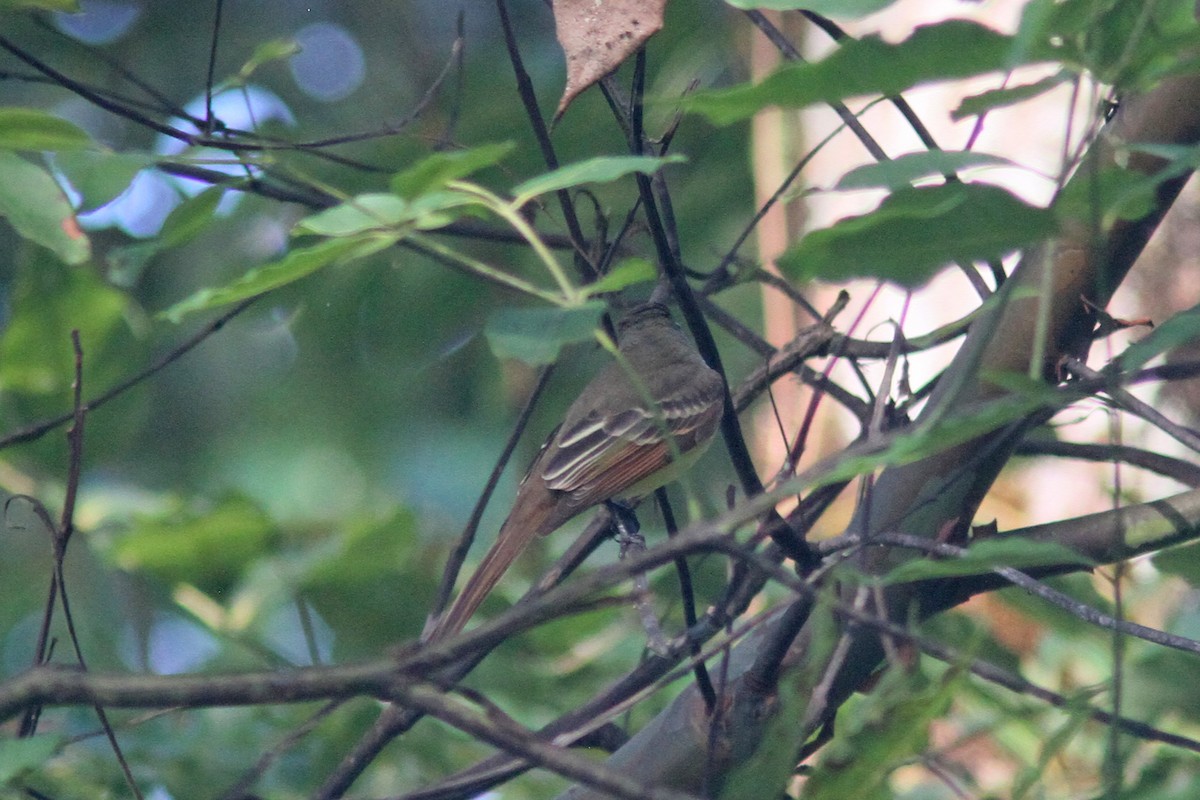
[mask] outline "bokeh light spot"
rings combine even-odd
[[[294,79],[301,90],[313,98],[328,102],[343,99],[359,87],[365,77],[365,62],[362,49],[358,42],[346,29],[333,23],[322,22],[309,25],[300,30],[295,37],[301,48],[300,52],[289,60]]]
[[[80,0],[80,13],[68,13],[58,12],[54,14],[54,22],[61,31],[74,38],[89,44],[99,45],[112,43],[125,34],[141,14],[142,9],[139,4],[114,0]]]

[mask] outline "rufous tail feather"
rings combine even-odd
[[[541,485],[528,495],[520,498],[509,517],[502,526],[495,541],[448,610],[443,613],[423,639],[434,641],[460,632],[512,563],[535,537],[551,532],[563,523],[561,497]]]

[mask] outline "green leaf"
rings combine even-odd
[[[779,267],[793,278],[837,281],[866,276],[888,280],[907,287],[920,286],[948,262],[994,259],[1047,237],[1055,231],[1054,217],[1049,211],[1030,206],[1007,191],[992,185],[955,183],[938,186],[902,189],[887,197],[874,212],[841,220],[831,227],[809,233],[778,260]]]
[[[405,217],[408,204],[402,197],[386,193],[360,195],[348,201],[300,220],[294,231],[298,233],[310,233],[323,236],[349,236],[372,230],[379,230],[396,225]]]
[[[536,196],[587,183],[603,183],[612,181],[634,172],[652,174],[666,164],[685,162],[686,158],[678,154],[662,157],[638,156],[602,156],[561,167],[550,172],[527,180],[513,187],[514,205],[521,206]]]
[[[748,758],[739,761],[730,772],[719,796],[720,800],[758,800],[762,798],[775,798],[787,796],[784,791],[795,770],[797,748],[794,734],[801,724],[808,706],[809,697],[800,693],[797,681],[781,681],[771,717],[766,721],[763,735],[758,738],[758,745]]]
[[[844,175],[834,188],[838,190],[854,190],[881,187],[891,189],[902,189],[921,179],[941,175],[951,175],[967,168],[985,166],[1000,166],[1017,167],[1015,163],[1002,157],[971,151],[952,151],[934,150],[905,154],[888,161],[861,166]]]
[[[1143,217],[1155,207],[1159,185],[1188,168],[1182,162],[1174,162],[1151,176],[1135,170],[1109,166],[1096,173],[1077,173],[1054,201],[1054,212],[1062,219],[1090,222],[1098,218],[1102,227],[1107,227],[1118,219],[1132,220]]]
[[[47,250],[37,250],[27,261],[27,268],[16,271],[16,279],[8,288],[9,315],[0,339],[0,385],[10,400],[15,393],[53,398],[58,402],[68,402],[73,375],[74,356],[70,336],[71,330],[79,330],[85,350],[85,386],[105,385],[117,375],[107,370],[119,364],[123,375],[128,354],[122,359],[111,359],[112,348],[130,347],[120,334],[127,328],[127,297],[102,280],[97,270],[71,268]]]
[[[935,559],[931,558],[921,558],[910,561],[894,569],[883,578],[885,583],[895,584],[935,578],[982,575],[988,573],[993,567],[1004,566],[1020,569],[1065,564],[1081,564],[1089,562],[1077,553],[1057,543],[1034,541],[1018,537],[991,538],[971,544],[966,555],[956,558]]]
[[[300,45],[293,39],[274,39],[260,43],[255,49],[250,58],[238,71],[236,83],[240,85],[245,84],[259,68],[268,63],[288,58],[300,52]]]
[[[940,419],[930,423],[920,423],[912,429],[898,435],[880,450],[844,456],[827,472],[820,476],[818,484],[825,485],[867,474],[881,467],[911,463],[988,433],[1024,417],[1045,404],[1036,399],[1017,396],[990,402],[972,413]]]
[[[1165,160],[1180,168],[1193,169],[1200,167],[1200,147],[1193,145],[1187,145],[1144,142],[1130,142],[1125,145],[1130,151],[1148,154]]]
[[[726,0],[727,4],[740,9],[761,9],[783,11],[802,9],[826,16],[845,18],[859,18],[879,11],[893,4],[897,0]]]
[[[1185,344],[1200,341],[1200,304],[1176,314],[1165,321],[1143,338],[1129,346],[1118,358],[1120,369],[1126,372],[1133,372],[1142,368],[1145,364],[1158,355]]]
[[[334,237],[357,236],[365,232],[391,230],[406,227],[424,230],[442,227],[453,220],[454,216],[444,212],[457,207],[471,205],[476,201],[458,193],[438,191],[422,195],[411,201],[391,193],[374,193],[359,195],[339,205],[306,218],[297,223],[295,232]]]
[[[1155,554],[1152,559],[1154,566],[1164,573],[1180,577],[1193,586],[1200,582],[1200,543],[1194,543],[1168,549]]]
[[[822,587],[816,596],[808,618],[805,658],[799,661],[787,679],[777,682],[775,703],[764,703],[757,711],[768,712],[766,717],[733,710],[741,740],[755,743],[753,750],[740,757],[723,782],[719,800],[759,800],[784,796],[784,789],[795,768],[797,748],[796,732],[803,722],[810,698],[805,690],[821,682],[843,636],[834,608],[835,599],[829,587]],[[862,795],[854,794],[854,800],[860,800]]]
[[[118,285],[132,287],[149,261],[164,250],[182,245],[196,236],[209,224],[226,190],[220,187],[213,186],[186,200],[171,211],[164,223],[158,237],[111,249],[106,255],[109,271],[108,278]]]
[[[654,280],[657,276],[657,272],[653,264],[644,259],[635,257],[623,260],[598,280],[584,288],[589,296],[594,296],[605,293],[617,292],[629,286]]]
[[[307,591],[318,589],[344,590],[346,586],[360,584],[377,592],[378,582],[395,573],[398,564],[406,557],[411,557],[414,543],[420,536],[418,519],[410,512],[398,510],[393,517],[383,522],[358,522],[339,531],[337,557],[313,560],[299,577],[296,588]]]
[[[230,304],[291,283],[333,263],[363,257],[397,242],[397,236],[375,236],[331,239],[309,247],[294,249],[279,260],[251,270],[225,287],[202,289],[161,313],[161,317],[176,323],[189,314]]]
[[[0,786],[4,786],[27,771],[38,768],[51,758],[64,743],[64,737],[58,734],[41,734],[25,738],[0,738]]]
[[[232,587],[249,564],[269,551],[279,534],[275,524],[257,505],[240,495],[221,499],[214,507],[198,510],[173,511],[164,515],[136,519],[113,541],[109,555],[121,569],[151,573],[168,585],[190,583],[211,594],[222,594]]]
[[[1025,5],[1017,36],[1022,41],[1054,40],[1058,45],[1058,58],[1065,66],[1080,73],[1090,72],[1100,83],[1121,86],[1124,91],[1135,92],[1181,69],[1195,70],[1194,60],[1199,34],[1192,5],[1181,0],[1147,3],[1136,0],[1106,0],[1100,3],[1034,0]]]
[[[593,339],[598,322],[605,309],[603,301],[591,301],[575,308],[563,308],[501,309],[490,315],[484,331],[494,354],[500,358],[514,358],[535,366],[552,363],[563,346]]]
[[[79,211],[84,212],[103,206],[117,197],[127,189],[140,170],[151,166],[155,162],[148,155],[129,153],[111,153],[83,150],[57,153],[54,158],[55,165],[69,181],[71,185],[81,196]]]
[[[5,216],[20,235],[52,250],[67,264],[77,265],[87,261],[91,252],[89,239],[80,228],[71,205],[57,182],[43,169],[10,152],[0,151],[0,216]]]
[[[1033,98],[1052,90],[1064,83],[1072,80],[1073,76],[1068,71],[1062,71],[1029,84],[986,91],[979,94],[967,97],[951,113],[951,117],[956,121],[967,117],[980,115],[993,109],[1017,104]]]
[[[482,145],[468,150],[435,153],[419,161],[411,167],[396,174],[391,181],[391,188],[398,195],[410,199],[434,189],[443,188],[449,181],[464,178],[481,169],[495,165],[515,149],[515,142],[502,142]]]
[[[1027,373],[1002,370],[981,370],[980,375],[983,381],[1003,389],[1010,395],[1034,403],[1049,407],[1060,405],[1065,405],[1073,392],[1069,389],[1061,389],[1043,380],[1031,378]]]
[[[9,107],[0,109],[0,149],[44,151],[76,150],[97,148],[97,144],[88,134],[75,125],[49,113],[34,108]]]
[[[226,191],[221,187],[213,186],[186,200],[172,210],[162,225],[158,239],[161,248],[178,246],[189,241],[202,231],[211,221],[216,210]]]
[[[156,238],[110,248],[104,256],[107,267],[106,277],[113,285],[125,288],[129,288],[135,285],[142,275],[147,264],[163,250]]]
[[[917,27],[909,38],[896,44],[887,43],[877,35],[849,41],[828,57],[816,63],[796,63],[785,66],[754,86],[744,85],[725,90],[699,92],[683,100],[684,108],[704,115],[715,124],[724,125],[747,118],[768,106],[776,105],[788,108],[801,108],[817,103],[830,103],[861,95],[895,95],[920,83],[954,79],[1010,69],[1015,66],[1012,38],[979,24],[963,20],[951,20],[937,24]]]
[[[808,800],[840,800],[847,798],[870,800],[895,797],[889,786],[891,772],[929,751],[929,728],[935,720],[948,712],[955,697],[963,692],[966,672],[954,669],[932,681],[918,669],[893,669],[885,672],[879,683],[863,700],[839,718],[834,739],[823,749],[820,763],[806,783],[803,796]]]
[[[1044,780],[1045,774],[1052,764],[1061,758],[1068,745],[1092,718],[1092,710],[1089,702],[1093,693],[1082,692],[1073,696],[1065,709],[1069,715],[1066,721],[1048,736],[1044,735],[1043,742],[1036,764],[1028,766],[1018,775],[1013,787],[1012,800],[1023,800],[1032,793],[1037,797],[1043,797]]]
[[[309,601],[337,633],[334,651],[344,657],[359,658],[379,655],[381,641],[399,641],[413,636],[420,630],[426,607],[422,599],[433,595],[440,570],[434,559],[435,552],[421,546],[423,534],[429,530],[429,520],[423,520],[406,510],[398,510],[387,519],[349,519],[322,536],[320,544],[265,562],[244,582],[259,594],[266,585],[278,592],[278,596],[264,598],[265,605],[293,605],[298,595]],[[414,601],[398,603],[402,597]]]

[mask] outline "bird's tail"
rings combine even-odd
[[[524,497],[519,497],[510,515],[501,528],[494,543],[451,606],[433,624],[422,637],[425,642],[436,641],[460,632],[512,563],[534,538],[552,531],[565,521],[561,516],[561,505],[553,492],[542,485]]]

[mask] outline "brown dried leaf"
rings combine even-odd
[[[654,34],[662,28],[664,11],[667,0],[553,0],[557,39],[565,52],[567,64],[567,83],[554,117],[559,118],[576,96],[616,68]]]

